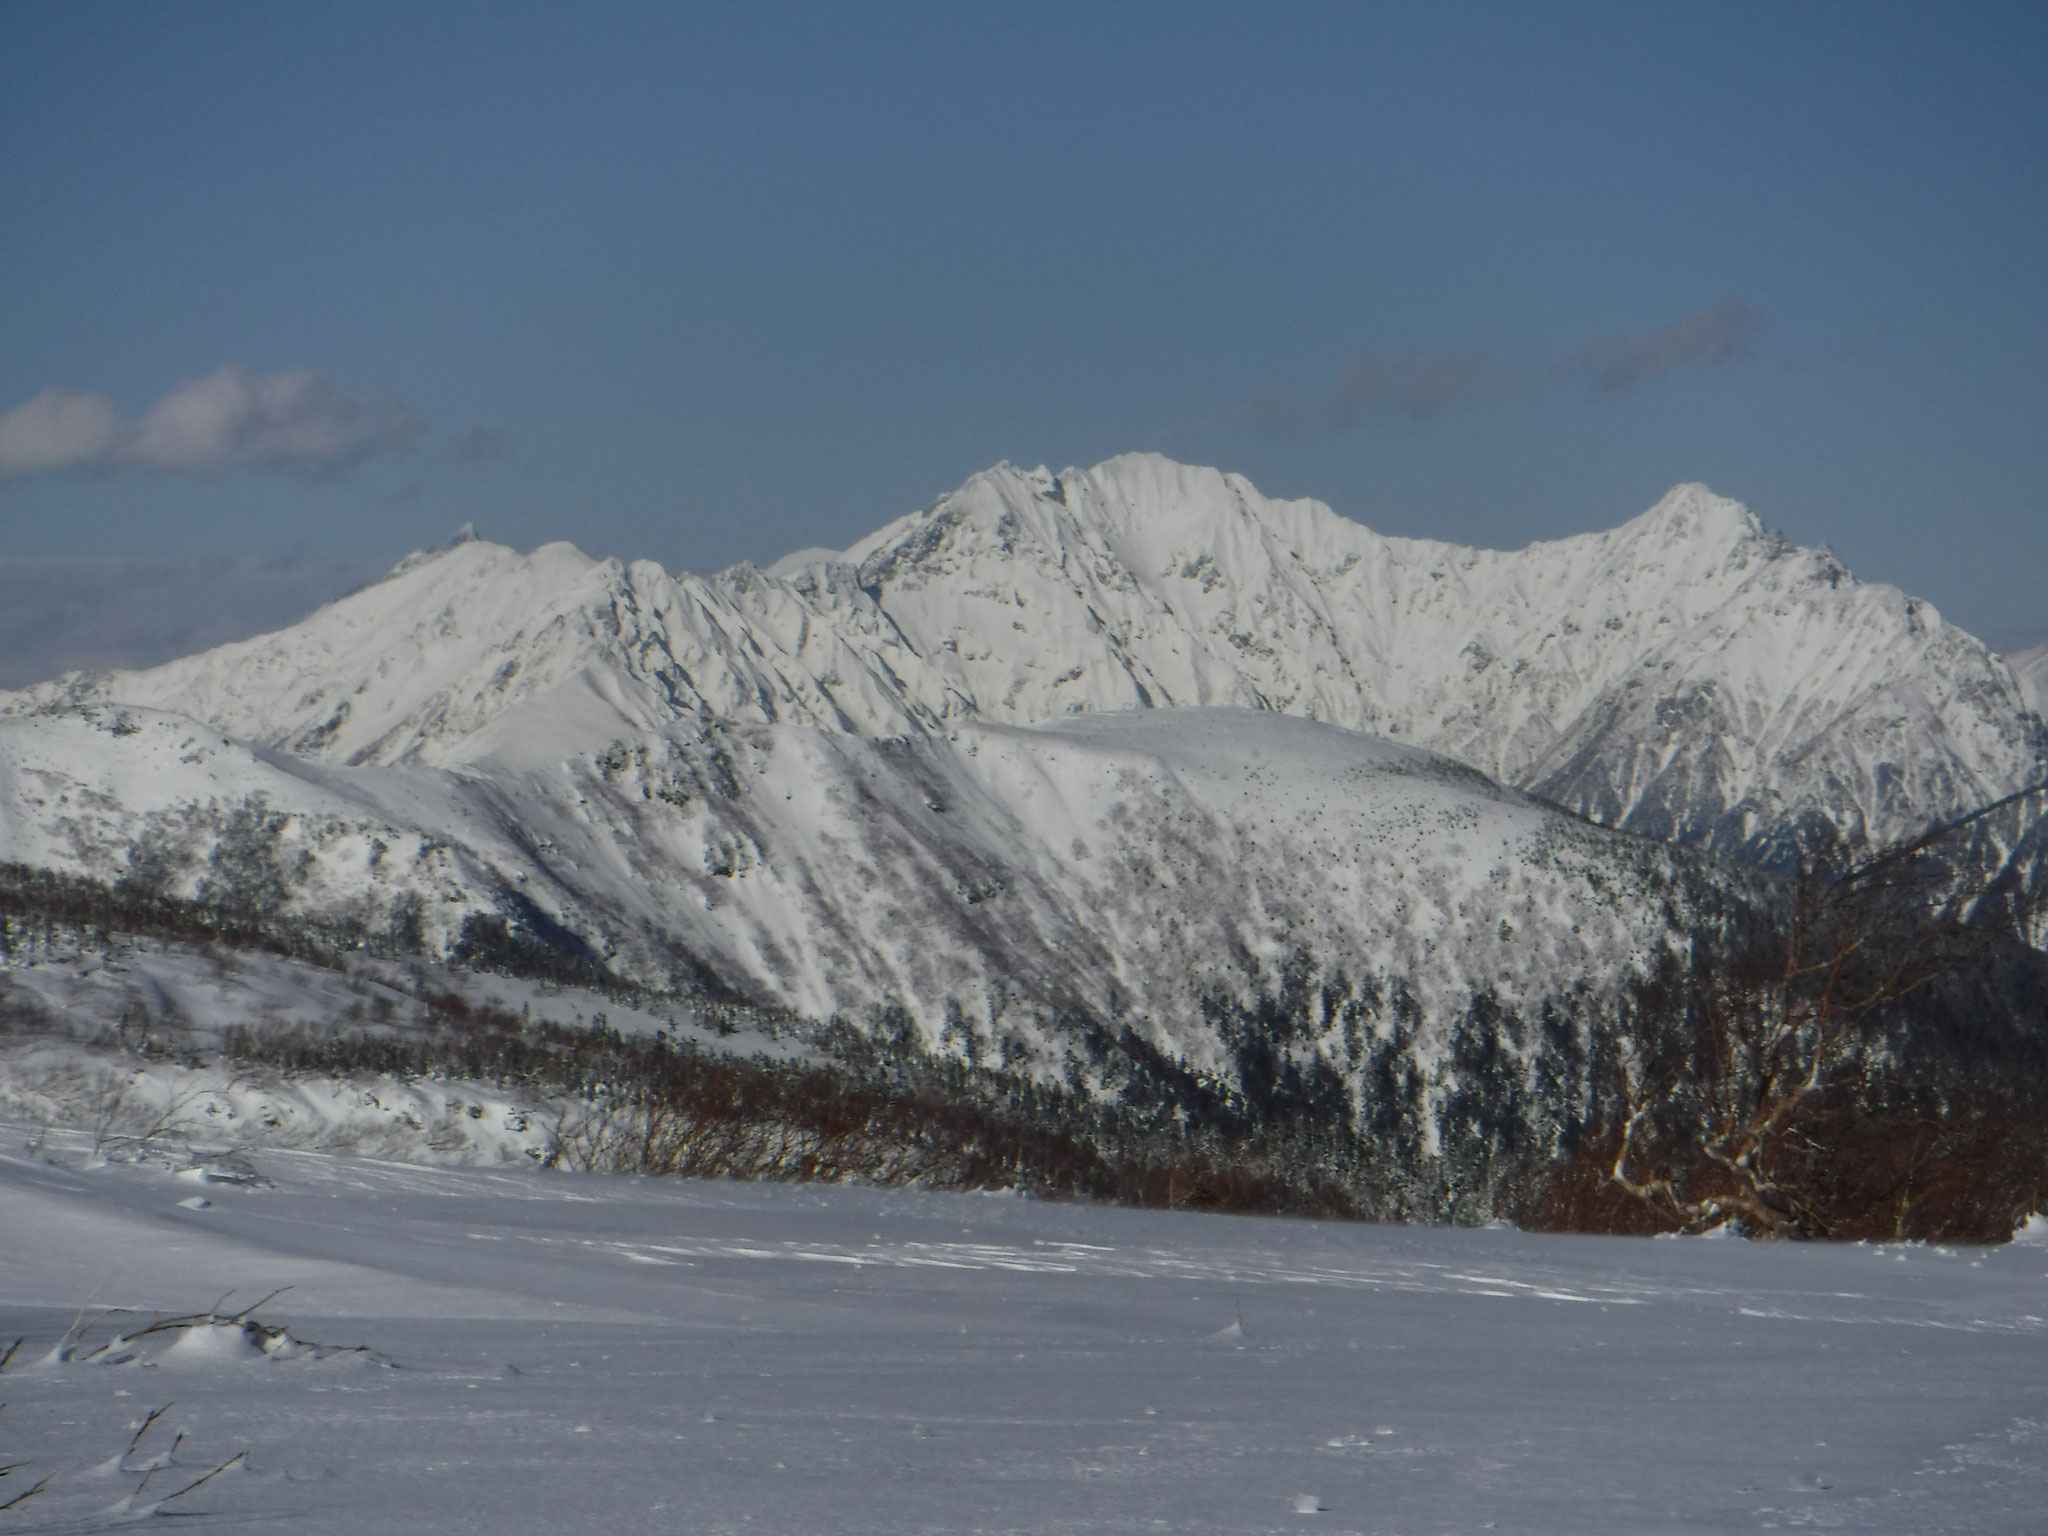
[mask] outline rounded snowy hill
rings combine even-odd
[[[2048,774],[2048,731],[2013,666],[1896,588],[1857,582],[1829,555],[1770,535],[1743,506],[1687,484],[1621,528],[1503,552],[1383,536],[1310,501],[1270,501],[1237,476],[1132,454],[1058,475],[1001,465],[835,557],[815,554],[701,577],[589,558],[561,543],[523,554],[475,540],[423,555],[292,628],[141,672],[59,680],[0,703],[13,712],[57,701],[135,703],[190,714],[242,738],[328,763],[536,763],[683,723],[805,724],[872,738],[947,730],[965,721],[1022,724],[1132,708],[1241,707],[1288,714],[1421,744],[1612,825],[1720,847],[1770,849],[1803,819],[1827,818],[1853,835],[1893,836]]]

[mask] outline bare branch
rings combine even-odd
[[[244,1450],[237,1453],[215,1468],[159,1502],[159,1507],[192,1492],[247,1458],[248,1452]]]
[[[19,1495],[4,1502],[0,1502],[0,1511],[5,1511],[16,1507],[43,1492],[48,1487],[52,1476],[46,1476]]]
[[[123,1459],[136,1453],[142,1440],[154,1424],[175,1405],[167,1402],[163,1407],[153,1410],[140,1425],[123,1455]]]

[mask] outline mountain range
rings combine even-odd
[[[1741,505],[1686,484],[1622,527],[1503,553],[1379,535],[1312,501],[1269,501],[1239,477],[1137,454],[1058,474],[999,466],[853,546],[695,577],[548,544],[526,555],[466,535],[282,630],[138,672],[70,676],[0,697],[0,859],[459,958],[537,944],[641,986],[726,994],[1028,1072],[1079,1080],[1105,1061],[1326,1089],[1405,1114],[1426,1142],[1473,1081],[1570,1097],[1591,1035],[1630,979],[1820,824],[1854,840],[1888,839],[2048,778],[2043,651],[2004,660],[1921,602],[1769,532]]]
[[[942,733],[963,722],[1021,724],[1134,708],[1239,707],[1295,715],[1427,748],[1605,824],[1661,838],[1769,853],[1801,822],[1826,818],[1852,837],[1888,838],[2048,776],[2048,731],[2038,707],[2048,650],[2008,661],[1897,588],[1856,581],[1830,553],[1791,545],[1738,504],[1684,484],[1622,527],[1503,553],[1379,535],[1312,501],[1269,501],[1238,476],[1133,454],[1061,475],[999,466],[850,548],[699,577],[547,545],[527,555],[473,539],[406,560],[389,577],[287,629],[140,672],[71,677],[19,693],[0,708],[115,701],[189,714],[251,743],[334,764],[541,762],[680,723],[801,724],[868,738]]]

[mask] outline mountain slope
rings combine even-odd
[[[2023,698],[2037,714],[2048,715],[2048,642],[2027,650],[2009,655],[2005,658],[2018,680]]]
[[[719,727],[515,772],[314,764],[225,742],[182,716],[86,709],[0,721],[0,859],[386,935],[439,955],[458,952],[479,923],[539,924],[636,982],[716,984],[808,1016],[871,1025],[893,1012],[928,1043],[1048,1070],[1079,1048],[1082,1027],[1121,1020],[1158,1050],[1207,1070],[1229,1064],[1215,1010],[1253,1007],[1288,984],[1325,993],[1307,1049],[1351,1075],[1364,1042],[1404,1019],[1419,1064],[1434,1070],[1453,1024],[1479,995],[1534,1018],[1549,1000],[1606,993],[1667,942],[1711,885],[1668,849],[1587,826],[1430,754],[1323,725],[1242,711],[1131,712],[1023,728],[964,726],[953,739],[878,740],[790,727]],[[1335,1004],[1367,999],[1347,1029]]]
[[[525,555],[475,541],[412,558],[388,578],[280,632],[138,673],[65,679],[0,702],[14,714],[56,702],[123,702],[189,713],[239,737],[324,762],[541,765],[613,741],[711,721],[812,725],[843,734],[884,737],[947,730],[964,720],[1025,725],[1085,712],[1219,705],[1276,711],[1415,742],[1617,827],[1768,852],[1800,822],[1824,817],[1854,835],[1891,836],[2042,777],[2048,732],[2012,666],[1896,588],[1857,582],[1831,557],[1770,535],[1739,505],[1685,485],[1621,528],[1503,553],[1380,536],[1314,502],[1266,500],[1241,478],[1134,454],[1059,476],[999,466],[843,554],[699,577],[587,558],[559,543]]]

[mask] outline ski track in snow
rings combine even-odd
[[[1572,1238],[1123,1211],[997,1196],[703,1183],[404,1165],[266,1148],[249,1154],[264,1183],[232,1183],[140,1165],[87,1167],[88,1138],[0,1127],[0,1233],[36,1235],[0,1246],[0,1335],[30,1340],[0,1378],[0,1456],[52,1481],[0,1529],[112,1530],[239,1450],[248,1460],[164,1509],[205,1529],[790,1532],[1423,1532],[2036,1531],[2048,1492],[2048,1246],[2027,1241],[1993,1251]],[[290,1284],[256,1316],[292,1335],[275,1357],[220,1329],[120,1365],[53,1362],[51,1348],[84,1307],[190,1313],[233,1287],[233,1307]],[[133,1457],[117,1458],[146,1413],[174,1404]]]

